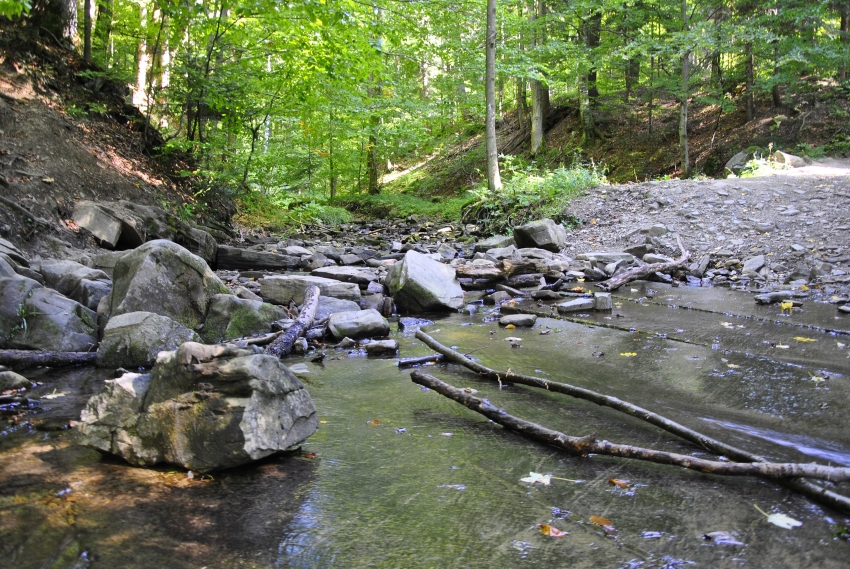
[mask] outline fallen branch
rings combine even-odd
[[[421,330],[417,330],[415,337],[449,360],[464,366],[484,377],[500,382],[505,381],[544,389],[592,402],[598,405],[608,407],[643,420],[683,439],[696,444],[710,451],[736,461],[747,462],[767,462],[765,458],[714,439],[646,409],[619,399],[590,390],[563,383],[553,382],[537,377],[514,373],[510,371],[502,372],[489,368],[472,360],[464,355],[441,344]],[[850,512],[850,498],[803,480],[785,480],[783,485],[817,501],[846,512]]]
[[[632,268],[614,276],[605,281],[600,282],[597,286],[603,290],[612,291],[617,289],[627,283],[644,278],[653,273],[660,272],[668,272],[681,267],[690,258],[690,253],[685,250],[680,237],[677,236],[677,242],[682,254],[680,258],[671,262],[646,264],[639,267]]]
[[[432,355],[414,358],[401,359],[397,364],[399,368],[420,365],[426,363],[443,361],[444,356],[440,354],[434,354]]]
[[[54,367],[60,367],[77,365],[94,364],[96,357],[96,352],[49,352],[30,350],[0,350],[0,364],[9,366],[15,369],[22,369],[39,366]]]
[[[410,373],[413,381],[458,402],[497,423],[531,438],[577,454],[595,454],[620,457],[676,466],[708,473],[731,476],[747,476],[756,475],[771,479],[783,479],[805,477],[831,481],[850,480],[850,468],[840,467],[831,467],[815,464],[758,462],[754,463],[743,463],[712,461],[691,456],[596,440],[593,436],[573,437],[511,415],[484,400],[471,395],[419,370]]]
[[[274,340],[270,345],[265,348],[265,353],[276,356],[279,358],[288,355],[291,351],[295,340],[309,329],[314,319],[318,305],[320,294],[318,287],[312,285],[306,288],[304,301],[299,314],[292,326],[286,330],[284,334]]]
[[[39,226],[46,229],[52,228],[51,224],[48,221],[33,214],[27,209],[11,200],[10,200],[0,195],[0,203],[8,207],[26,219]],[[9,183],[0,184],[0,185],[9,186]],[[0,179],[5,182],[1,176]]]

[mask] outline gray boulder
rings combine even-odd
[[[206,343],[216,343],[232,339],[270,332],[272,322],[288,317],[287,312],[282,308],[260,301],[243,299],[229,294],[220,294],[212,296],[202,332],[202,337]]]
[[[554,252],[560,251],[566,244],[566,231],[563,226],[557,224],[552,220],[547,218],[528,223],[515,228],[513,232],[514,239],[518,248],[526,248],[531,247],[543,249]]]
[[[316,313],[314,319],[314,323],[328,318],[332,314],[340,312],[344,312],[359,311],[361,308],[359,304],[353,301],[324,296],[320,296],[319,299]]]
[[[354,339],[378,336],[386,336],[389,332],[389,323],[376,309],[334,313],[330,315],[328,322],[328,330],[335,339],[340,339],[347,337]]]
[[[170,318],[149,312],[133,312],[115,316],[109,320],[104,329],[103,336],[97,352],[96,366],[105,367],[132,367],[149,366],[155,363],[158,352],[174,350],[186,341],[200,342],[200,338],[197,333],[184,327]]]
[[[0,278],[0,331],[0,348],[21,349],[39,349],[49,351],[88,351],[97,344],[97,316],[93,311],[49,288],[43,286],[34,280],[19,276],[14,278]]]
[[[512,314],[508,315],[505,315],[500,318],[499,323],[502,326],[512,325],[516,327],[530,327],[534,325],[537,319],[537,315],[521,314]]]
[[[204,322],[211,298],[217,294],[225,294],[230,292],[209,267],[204,260],[171,241],[155,240],[147,243],[121,257],[116,264],[113,274],[113,289],[107,298],[106,315],[111,316],[133,312],[151,312],[169,317],[190,329]]]
[[[62,294],[79,302],[91,310],[96,310],[99,302],[104,297],[111,291],[112,282],[108,275],[103,271],[89,267],[73,261],[53,259],[42,261],[37,268],[44,279],[46,285],[55,289]]]
[[[31,386],[32,382],[25,377],[12,371],[0,371],[0,391],[16,389],[27,388]]]
[[[388,272],[384,282],[399,309],[414,312],[458,310],[464,306],[463,291],[457,279],[454,269],[415,251],[408,251],[403,259],[394,265]]]
[[[503,248],[516,245],[513,236],[493,236],[480,241],[475,244],[474,249],[475,252],[485,252],[491,249]]]
[[[119,456],[134,465],[148,466],[160,463],[172,463],[196,471],[205,472],[242,465],[286,449],[303,441],[317,430],[318,422],[315,406],[300,381],[275,357],[227,346],[211,346],[187,342],[174,351],[160,353],[152,373],[143,375],[128,372],[118,379],[107,381],[104,391],[90,399],[81,415],[80,432],[86,444],[101,451]]]
[[[20,250],[12,243],[5,239],[0,238],[0,254],[7,256],[11,261],[14,264],[24,267],[29,267],[29,263]]]
[[[305,275],[277,275],[260,279],[261,295],[267,302],[284,305],[293,301],[300,305],[304,300],[304,294],[308,286],[314,285],[319,288],[321,296],[329,296],[346,300],[359,301],[361,295],[359,285],[352,283],[346,283],[332,279]]]
[[[366,289],[370,283],[377,283],[378,277],[373,271],[363,268],[357,268],[349,266],[329,266],[312,269],[311,275],[319,277],[357,284],[362,289]]]
[[[776,163],[784,165],[791,168],[798,168],[807,166],[807,162],[802,158],[798,156],[779,151],[775,151],[771,156]]]

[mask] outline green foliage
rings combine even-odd
[[[8,19],[12,19],[20,16],[23,14],[29,14],[31,7],[31,2],[28,0],[0,0],[0,16],[4,16]]]
[[[256,191],[247,191],[238,198],[239,212],[234,219],[237,223],[250,227],[260,227],[275,231],[285,232],[301,230],[304,226],[315,225],[330,227],[337,227],[342,224],[351,222],[353,218],[350,212],[337,205],[328,204],[323,198],[300,196],[284,193],[269,195]]]
[[[535,219],[547,217],[559,222],[569,221],[568,206],[572,199],[584,194],[590,188],[605,183],[604,173],[594,167],[577,163],[569,168],[562,167],[550,171],[538,172],[532,165],[523,165],[518,169],[510,157],[506,157],[506,172],[509,176],[500,191],[494,194],[482,185],[472,191],[476,199],[464,212],[463,218],[464,222],[477,223],[482,226],[486,233],[493,234],[502,233],[513,227]]]

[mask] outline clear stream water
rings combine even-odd
[[[321,428],[298,452],[201,479],[173,469],[137,469],[74,444],[74,430],[55,430],[77,416],[82,405],[110,374],[88,368],[30,374],[43,384],[38,393],[68,392],[26,417],[26,426],[6,426],[0,441],[0,567],[350,568],[557,567],[649,568],[654,567],[847,567],[850,542],[834,539],[837,524],[850,528],[847,517],[819,506],[771,482],[753,478],[720,477],[651,464],[600,457],[576,457],[519,436],[441,396],[412,383],[395,358],[378,359],[329,348],[323,365],[308,363],[309,388],[322,420]],[[437,320],[425,330],[444,344],[457,346],[492,368],[512,370],[587,387],[639,404],[719,439],[779,461],[813,461],[850,466],[850,358],[850,334],[850,316],[836,317],[835,306],[810,303],[788,316],[778,306],[758,307],[745,293],[638,283],[621,291],[613,314],[587,314],[592,325],[541,317],[533,329],[503,330],[481,307]],[[608,409],[528,387],[492,384],[455,365],[434,365],[427,371],[456,386],[469,387],[510,413],[567,433],[707,457],[712,455],[644,423]],[[394,332],[404,358],[431,353],[408,332]],[[791,531],[769,524],[753,504],[770,513],[781,512],[804,523]],[[521,482],[531,471],[557,476],[549,486]],[[742,545],[721,545],[702,536],[727,531]],[[567,533],[562,539],[543,535],[537,526],[547,523]],[[590,522],[590,515],[610,519],[616,535]],[[609,477],[629,481],[628,489],[610,485]],[[517,349],[504,340],[509,336],[522,338]]]

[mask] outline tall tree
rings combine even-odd
[[[690,67],[691,51],[688,45],[689,39],[686,34],[689,30],[689,15],[688,0],[682,0],[682,28],[684,41],[683,52],[681,56],[681,83],[679,129],[679,137],[681,161],[681,169],[683,177],[690,177],[691,173],[691,168],[689,151],[688,130],[688,107],[690,91]]]
[[[495,91],[496,68],[495,64],[496,54],[496,0],[487,0],[486,18],[485,75],[485,93],[486,115],[485,120],[488,187],[491,192],[499,191],[502,186],[499,170],[496,132]]]

